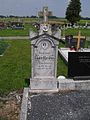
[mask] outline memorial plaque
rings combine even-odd
[[[81,77],[86,76],[90,76],[90,52],[69,52],[68,55],[68,77],[74,77],[83,76]]]

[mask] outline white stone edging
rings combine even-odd
[[[90,90],[90,80],[81,80],[75,81],[72,79],[66,79],[64,80],[58,80],[59,86],[59,88],[57,89],[62,90]]]
[[[28,100],[29,88],[24,88],[23,97],[21,106],[20,119],[21,120],[27,120],[27,114],[28,104]]]

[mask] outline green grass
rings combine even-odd
[[[30,53],[31,49],[30,48],[30,41],[26,40],[22,40],[18,41],[19,40],[13,41],[8,40],[8,42],[10,45],[9,49],[6,51],[4,56],[2,57],[0,57],[0,95],[6,94],[10,92],[11,91],[15,90],[20,89],[27,85],[25,82],[25,79],[30,77],[31,75],[31,64],[30,60],[31,62],[30,56],[31,58]]]
[[[57,67],[57,76],[58,76],[62,75],[67,77],[67,68],[68,70],[67,66],[61,58],[59,54],[58,56],[58,60]]]
[[[0,41],[0,55],[2,55],[5,51],[9,45],[9,44],[4,41]]]
[[[67,30],[63,31],[65,35],[74,35],[74,36],[78,35],[78,32],[81,31],[81,35],[84,36],[90,36],[90,29],[77,29],[71,28],[73,29],[69,28],[71,29],[65,29]]]
[[[0,35],[1,37],[6,36],[28,36],[29,35],[29,31],[25,30],[15,30],[8,29],[4,30],[0,30]]]

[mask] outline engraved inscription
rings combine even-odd
[[[34,75],[36,77],[54,77],[55,73],[54,74],[55,70],[54,72],[55,66],[55,58],[56,60],[55,55],[55,48],[53,48],[51,42],[45,39],[41,41],[40,41],[37,46],[38,47],[34,48],[34,64],[35,62],[34,67],[34,72],[35,70]]]
[[[89,63],[90,61],[90,56],[79,56],[79,62],[82,63]]]

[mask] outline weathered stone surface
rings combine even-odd
[[[59,85],[58,89],[61,90],[90,90],[90,80],[83,80],[79,81],[81,80],[75,81],[72,79],[63,79],[65,80],[59,79],[58,81]]]
[[[42,89],[46,89],[44,90],[49,89],[47,90],[53,89],[53,90],[57,89],[57,80],[55,79],[40,79],[42,80],[38,79],[31,79],[30,82],[30,89],[35,89],[33,90],[38,89],[38,90]]]
[[[27,107],[28,100],[29,88],[24,88],[23,96],[21,108],[20,116],[20,120],[27,120],[27,111],[28,105]]]
[[[59,42],[53,38],[46,34],[44,34],[33,40],[32,41],[32,78],[30,80],[30,88],[33,89],[57,89],[57,81],[56,77],[57,67],[57,60],[58,46],[57,46]]]

